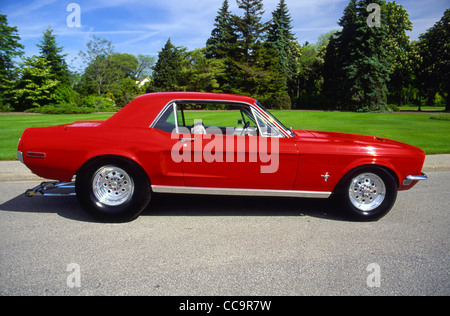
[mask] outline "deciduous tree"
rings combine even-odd
[[[420,66],[418,72],[419,87],[429,103],[438,91],[446,98],[446,111],[450,111],[450,9],[447,9],[439,22],[438,22],[425,33],[420,36],[418,46],[420,57]]]
[[[411,47],[411,43],[406,31],[412,31],[413,27],[412,23],[409,19],[408,13],[403,6],[395,2],[388,2],[382,9],[384,17],[384,26],[387,31],[387,45],[386,49],[391,67],[391,71],[389,89],[390,99],[399,106],[403,105],[409,100],[409,96],[413,79],[413,70],[414,64],[413,55]]]
[[[55,92],[59,82],[55,77],[52,71],[49,61],[42,57],[32,56],[34,57],[24,58],[24,59],[20,66],[19,74],[19,78],[13,91],[12,98],[16,111],[23,111],[35,107],[40,107],[55,103]]]
[[[86,68],[84,71],[84,75],[85,85],[89,87],[95,87],[95,91],[99,97],[106,92],[103,88],[108,79],[108,73],[110,66],[108,56],[114,52],[114,48],[111,41],[94,36],[92,40],[87,43],[87,51],[80,51],[79,54]]]

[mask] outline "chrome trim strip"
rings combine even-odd
[[[260,117],[257,110],[253,107],[250,108],[250,109],[258,127],[259,132],[260,130],[260,135],[262,130],[262,129],[259,123],[258,118],[258,116],[260,120],[265,120],[271,128],[277,130],[279,135],[277,136],[266,135],[262,135],[262,137],[273,137],[282,138],[287,136],[283,136],[283,133],[281,133],[281,129],[273,124],[271,121],[266,118],[264,118]],[[264,115],[262,116],[266,116],[268,115]]]
[[[426,174],[423,173],[419,176],[415,176],[411,175],[406,177],[407,180],[416,181],[428,180],[428,178]]]
[[[154,185],[152,187],[153,192],[158,193],[192,194],[211,195],[223,195],[246,196],[260,196],[283,197],[313,198],[320,198],[324,199],[329,198],[332,192],[301,191],[285,190],[265,190],[257,189],[259,190],[247,189],[221,188],[195,187],[162,186]]]
[[[260,113],[264,116],[267,116],[262,109],[261,110],[257,104],[252,104],[247,102],[235,101],[229,101],[217,99],[213,100],[205,99],[175,99],[168,102],[150,125],[149,128],[154,128],[167,109],[174,103],[185,103],[189,102],[210,103],[220,103],[234,105],[248,105],[251,110],[255,110]],[[293,136],[277,124],[273,124],[270,122],[272,126],[280,132],[281,138],[289,138]],[[174,116],[177,117],[177,115]]]
[[[280,134],[284,134],[285,139],[286,138],[293,137],[292,133],[290,133],[286,130],[278,123],[273,119],[275,118],[268,115],[272,113],[267,114],[268,111],[261,108],[257,100],[253,106],[251,107],[255,109],[268,119],[269,123],[273,126],[275,125],[276,129],[283,132]]]
[[[176,102],[173,102],[173,109],[175,124],[176,133],[179,134],[179,126],[178,119],[177,106]]]

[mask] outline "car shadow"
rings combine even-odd
[[[252,197],[230,196],[198,195],[170,194],[153,195],[149,208],[141,214],[145,216],[309,216],[323,218],[337,219],[328,200],[273,197]]]
[[[149,205],[140,216],[154,217],[159,216],[291,216],[295,217],[305,216],[338,221],[349,221],[330,200],[272,197],[251,197],[196,195],[154,194]],[[38,196],[30,198],[22,194],[0,205],[0,211],[10,212],[53,213],[68,219],[85,222],[96,222],[93,218],[84,212],[76,197],[72,196],[62,197],[44,197]]]
[[[30,213],[52,213],[57,214],[62,217],[77,221],[88,222],[96,222],[89,215],[84,212],[77,199],[75,196],[61,197],[42,197],[38,196],[30,198],[25,196],[25,194],[22,194],[0,205],[0,211],[7,212]]]

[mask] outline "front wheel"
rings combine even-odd
[[[341,204],[349,215],[358,220],[369,221],[377,220],[386,215],[391,209],[396,201],[398,188],[396,180],[388,171],[380,167],[363,167],[350,172],[343,180],[338,191],[339,198],[343,204]]]
[[[88,213],[96,219],[105,222],[124,222],[134,220],[147,206],[151,198],[150,183],[146,174],[136,163],[123,158],[107,158],[90,162],[77,173],[76,182],[76,191],[79,202]]]

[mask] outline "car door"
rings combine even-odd
[[[144,158],[147,164],[151,163],[147,171],[150,173],[152,185],[165,186],[184,186],[184,178],[181,163],[173,159],[173,151],[179,142],[177,126],[176,108],[176,104],[172,103],[165,108],[157,119],[156,122],[149,131],[145,138],[146,140],[146,148]]]
[[[223,124],[215,124],[202,119],[202,112],[193,113],[196,117],[193,124],[188,123],[183,126],[179,119],[179,145],[176,159],[181,161],[184,177],[184,182],[187,187],[274,190],[292,190],[296,178],[298,163],[298,153],[296,145],[292,138],[286,137],[275,131],[273,126],[269,127],[269,123],[264,121],[263,117],[255,113],[248,104],[234,104],[236,124],[241,115],[244,122],[248,124],[241,128],[232,126],[213,126]],[[229,115],[229,112],[219,112],[215,115]],[[185,115],[177,115],[184,119]],[[254,133],[256,128],[259,133]]]

